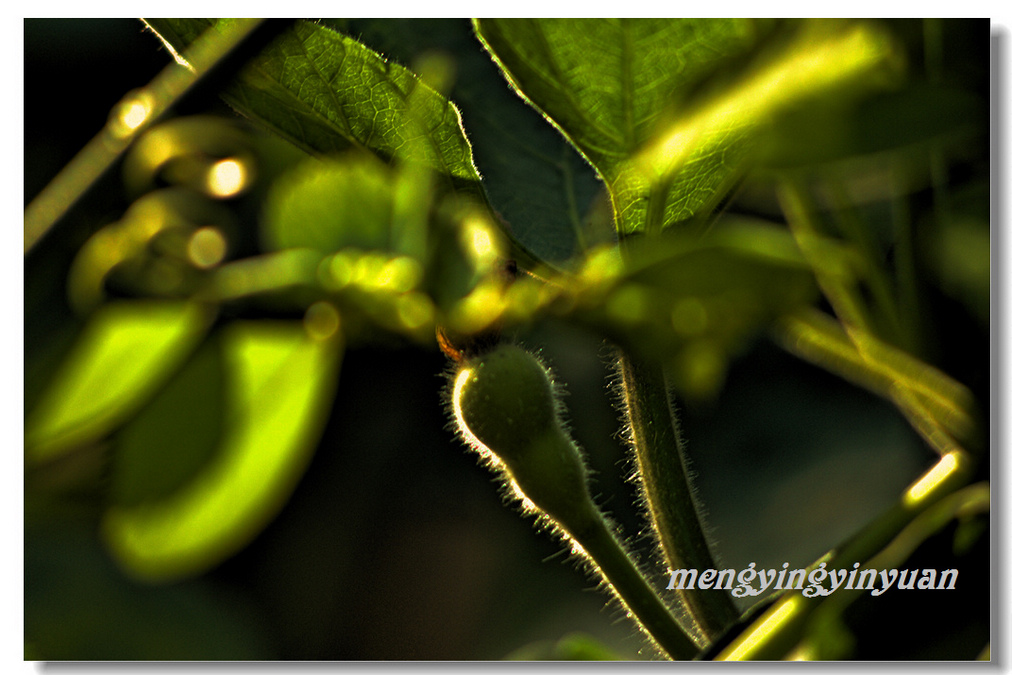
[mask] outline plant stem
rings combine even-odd
[[[662,368],[659,364],[641,360],[627,352],[621,352],[620,367],[628,421],[644,499],[647,505],[651,521],[669,569],[712,569],[716,567],[705,536],[698,510],[686,475],[683,446],[676,421],[672,413]],[[715,590],[704,591],[683,589],[674,591],[694,623],[694,632],[711,642],[738,618],[737,610],[726,592]]]
[[[609,584],[631,614],[660,647],[676,660],[690,660],[699,653],[699,646],[683,631],[653,588],[649,585],[636,565],[595,507],[595,519],[579,532],[570,533],[593,561],[597,564],[599,573]]]
[[[181,68],[177,63],[170,64],[143,89],[129,93],[114,110],[107,124],[59,173],[25,209],[24,251],[26,255],[35,245],[71,208],[123,154],[133,141],[160,119],[186,95],[216,72],[242,66],[244,59],[233,59],[242,45],[257,44],[281,29],[286,22],[258,19],[239,19],[225,31],[209,29],[186,50],[185,56],[192,69]]]
[[[965,486],[973,474],[973,462],[963,451],[955,451],[942,458],[906,490],[901,499],[842,544],[818,560],[838,569],[849,567],[856,562],[867,561],[887,546],[915,518],[948,495]],[[783,595],[773,605],[760,615],[717,656],[714,660],[775,660],[781,658],[797,645],[803,635],[806,622],[813,612],[821,603],[821,598],[804,598],[800,591],[794,590]]]

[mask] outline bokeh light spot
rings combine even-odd
[[[232,158],[219,161],[212,165],[207,174],[207,189],[212,196],[223,198],[235,196],[245,189],[249,182],[249,171],[244,163],[236,159]]]
[[[224,259],[227,249],[227,242],[223,234],[217,227],[203,227],[194,232],[190,237],[187,247],[187,254],[190,261],[198,268],[205,269],[216,266]]]
[[[396,309],[399,320],[403,327],[409,330],[414,331],[431,324],[434,318],[434,309],[432,303],[425,294],[414,292],[399,297],[396,302]]]
[[[633,284],[626,284],[615,291],[611,298],[607,301],[606,310],[610,317],[619,321],[631,323],[641,321],[646,317],[647,307],[647,298],[644,290]]]
[[[352,278],[353,282],[360,286],[367,288],[374,288],[382,286],[379,277],[386,261],[385,257],[376,253],[365,253],[354,264],[354,269],[352,273]]]
[[[130,93],[114,110],[109,121],[109,127],[114,136],[123,138],[129,135],[138,129],[149,119],[154,108],[154,101],[151,95],[145,91]]]
[[[707,329],[709,322],[708,314],[705,306],[698,298],[690,297],[678,300],[674,305],[671,315],[673,327],[678,333],[688,336],[695,336],[701,334]]]
[[[331,291],[338,291],[351,283],[355,269],[355,263],[359,252],[349,249],[335,254],[325,259],[321,263],[318,275],[323,286]]]
[[[326,340],[335,334],[340,327],[340,318],[338,312],[330,302],[320,301],[311,305],[307,310],[304,316],[304,325],[308,334],[315,340]]]
[[[461,232],[461,243],[465,252],[475,269],[481,272],[488,270],[495,262],[500,255],[497,235],[490,224],[483,218],[476,216],[470,216],[463,221],[463,228]]]
[[[413,290],[421,280],[423,273],[422,265],[415,259],[405,256],[401,256],[387,261],[379,271],[375,281],[377,286],[398,293],[403,293]]]

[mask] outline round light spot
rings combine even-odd
[[[676,332],[686,336],[696,336],[704,332],[709,324],[709,317],[706,307],[697,297],[687,297],[679,300],[675,303],[671,313],[672,324]]]
[[[413,290],[422,279],[423,271],[421,264],[413,258],[405,256],[399,256],[386,262],[377,274],[376,285],[384,289],[397,293],[403,293]]]
[[[139,128],[149,119],[154,108],[154,99],[148,92],[142,90],[128,94],[112,112],[109,123],[109,128],[114,135],[121,138],[128,136]]]
[[[187,247],[187,255],[192,264],[201,269],[211,268],[219,264],[224,258],[227,251],[227,242],[223,234],[217,227],[203,227],[194,232],[189,239]]]
[[[646,319],[648,299],[645,290],[633,284],[626,284],[616,290],[606,304],[606,310],[609,316],[616,320],[629,323],[635,323]]]
[[[337,310],[331,303],[324,301],[318,301],[308,308],[304,316],[304,328],[311,338],[322,341],[332,337],[340,329],[340,318]]]
[[[207,174],[207,190],[212,196],[220,198],[227,198],[237,195],[245,189],[249,182],[249,171],[244,163],[236,159],[232,158],[219,161],[212,165]]]
[[[431,324],[434,318],[434,309],[431,301],[425,294],[413,292],[398,297],[396,303],[397,316],[402,326],[411,332]]]

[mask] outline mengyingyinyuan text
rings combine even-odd
[[[670,572],[667,590],[730,590],[733,597],[757,596],[769,590],[801,590],[804,597],[828,596],[840,589],[853,590],[870,590],[873,597],[893,588],[901,590],[954,590],[958,569],[937,570],[933,569],[885,569],[861,568],[859,563],[854,563],[851,569],[828,569],[824,562],[811,569],[789,569],[790,563],[784,563],[781,569],[757,569],[754,562],[741,570],[727,569],[715,570],[678,569]]]

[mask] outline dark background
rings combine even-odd
[[[101,548],[88,516],[74,514],[25,530],[25,597],[26,659],[497,659],[530,642],[556,640],[574,631],[586,632],[623,656],[634,657],[643,644],[635,629],[569,558],[562,545],[502,504],[492,479],[448,431],[441,394],[447,364],[440,353],[397,344],[349,351],[344,360],[335,408],[312,464],[283,512],[250,546],[201,579],[150,587],[127,580]],[[759,340],[734,366],[718,401],[680,410],[697,486],[723,566],[741,568],[754,561],[759,567],[805,566],[889,505],[934,459],[894,407]],[[131,89],[145,85],[171,60],[157,40],[135,19],[25,20],[25,203],[102,127],[111,108]],[[607,346],[593,336],[548,323],[520,337],[525,344],[541,348],[570,393],[566,400],[575,437],[588,452],[600,500],[642,552],[649,551],[627,476],[630,470],[619,440]],[[933,599],[925,611],[897,599],[888,617],[862,617],[863,622],[889,621],[891,639],[884,649],[900,657],[924,653],[896,647],[918,632],[918,613],[949,611]],[[987,401],[987,326],[964,324],[947,348],[978,351],[964,372]],[[26,325],[26,391],[34,362],[46,350],[45,327],[61,321],[55,309],[48,323]],[[114,177],[82,217],[98,220],[125,207]],[[958,659],[975,656],[979,642],[957,642]],[[987,601],[986,579],[977,578],[972,604]],[[225,109],[211,97],[191,104],[219,112]],[[40,301],[26,290],[26,314]],[[986,550],[982,567],[964,576],[986,576]]]

